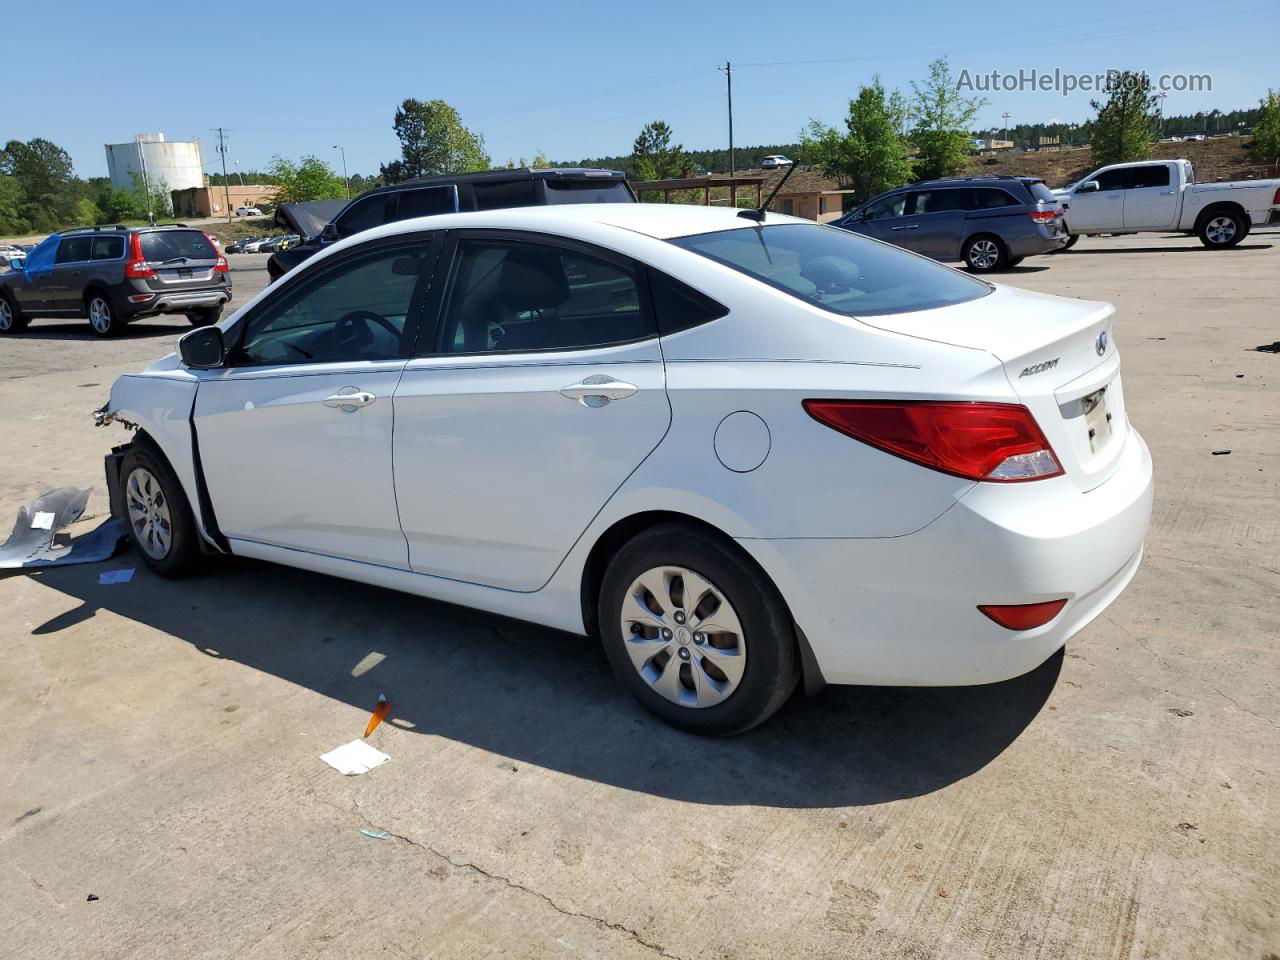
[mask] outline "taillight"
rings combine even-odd
[[[1052,601],[1028,604],[1008,605],[980,605],[976,608],[994,622],[1007,629],[1018,631],[1032,629],[1043,625],[1054,619],[1067,603],[1066,598]]]
[[[1039,222],[1050,222],[1056,217],[1061,216],[1061,210],[1056,209],[1052,210],[1036,210],[1029,213],[1030,218],[1034,221]]]
[[[218,248],[211,236],[206,233],[204,235],[209,244],[211,249],[215,252],[216,258],[213,270],[216,273],[227,273],[229,269],[228,263],[225,257],[218,252]]]
[[[155,276],[155,272],[149,265],[142,253],[139,233],[130,234],[130,248],[129,259],[125,266],[125,277],[130,278],[146,278]]]
[[[1273,205],[1280,206],[1280,188],[1277,189],[1273,198]]]
[[[890,454],[938,471],[968,479],[995,482],[1020,482],[1061,476],[1064,472],[1030,411],[1023,405],[987,402],[822,400],[808,399],[802,404],[810,416],[829,427]]]

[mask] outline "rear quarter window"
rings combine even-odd
[[[844,316],[875,316],[929,309],[975,300],[991,292],[991,286],[940,264],[844,230],[820,225],[784,224],[772,226],[740,228],[673,239],[672,243],[753,277],[805,302]]]
[[[546,200],[547,204],[570,203],[632,203],[634,199],[622,181],[595,180],[564,180],[546,179]]]
[[[158,231],[139,235],[143,260],[154,262],[162,262],[173,259],[182,258],[193,260],[215,260],[218,255],[204,234],[197,231]]]
[[[1027,188],[1033,200],[1042,203],[1057,202],[1058,198],[1053,193],[1051,189],[1042,181],[1038,181],[1027,185]]]

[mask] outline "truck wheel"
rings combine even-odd
[[[28,323],[28,319],[19,310],[16,305],[12,303],[6,295],[0,294],[0,335],[18,333],[25,329]]]
[[[120,478],[130,539],[148,567],[159,575],[172,578],[186,576],[198,568],[201,558],[198,533],[192,511],[178,479],[163,457],[147,445],[135,443],[122,459]]]
[[[1227,249],[1240,243],[1248,233],[1248,226],[1242,215],[1234,211],[1224,210],[1212,214],[1204,219],[1196,232],[1205,247],[1211,249]]]
[[[993,235],[983,234],[971,238],[966,241],[962,249],[962,258],[970,272],[981,273],[992,272],[1002,269],[1008,265],[1008,253],[1002,241]]]

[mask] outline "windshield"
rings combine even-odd
[[[218,256],[203,233],[196,231],[158,231],[140,234],[141,253],[144,259],[150,262],[161,262],[181,258],[196,260],[213,260]]]
[[[873,316],[922,310],[975,300],[991,292],[992,287],[959,272],[879,242],[836,228],[818,225],[784,224],[736,229],[673,239],[672,243],[733,268],[825,310],[848,316]]]

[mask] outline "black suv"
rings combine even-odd
[[[273,255],[266,266],[272,282],[333,242],[380,225],[411,218],[453,212],[568,203],[637,202],[623,172],[597,169],[569,168],[530,169],[524,168],[426,177],[370,190],[351,201],[319,235]]]
[[[33,249],[21,265],[0,274],[0,335],[22,331],[33,317],[87,317],[94,332],[105,337],[117,333],[128,322],[141,317],[167,313],[184,313],[195,327],[214,324],[233,293],[227,262],[207,234],[178,224],[136,228],[113,226],[79,229],[51,235]]]

